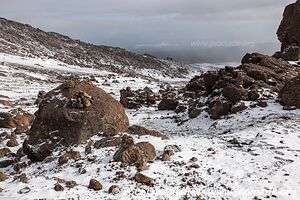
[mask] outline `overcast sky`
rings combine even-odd
[[[268,43],[279,45],[276,35],[276,31],[281,20],[284,7],[295,0],[196,0],[1,0],[0,12],[2,17],[30,24],[45,30],[57,32],[68,35],[74,38],[93,43],[124,47],[130,49],[165,48],[167,47],[176,49],[182,46],[187,46],[196,41],[201,42],[232,42],[237,41],[241,42]]]

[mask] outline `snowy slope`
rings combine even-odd
[[[72,161],[62,167],[58,165],[56,156],[62,153],[58,151],[54,153],[53,159],[49,159],[41,163],[36,163],[29,166],[23,171],[29,178],[29,183],[22,183],[12,180],[16,172],[10,167],[2,169],[6,174],[11,174],[6,182],[0,182],[0,188],[4,188],[0,195],[0,199],[65,199],[69,198],[80,199],[182,199],[243,199],[263,199],[296,200],[300,199],[300,110],[284,111],[275,99],[270,99],[268,107],[249,109],[235,115],[215,121],[211,120],[206,113],[202,113],[198,118],[187,121],[180,126],[175,122],[175,112],[158,111],[153,107],[144,107],[139,110],[126,110],[131,124],[140,125],[166,134],[172,139],[166,140],[149,136],[134,137],[135,141],[148,141],[154,145],[159,156],[166,145],[178,145],[182,150],[173,156],[170,161],[164,162],[156,159],[143,174],[155,179],[154,188],[135,183],[131,178],[136,172],[135,167],[121,167],[119,163],[110,162],[117,148],[93,149],[92,154],[97,157],[93,163],[87,160],[84,151],[85,144],[70,148],[81,152],[82,159],[76,162]],[[60,84],[59,75],[78,75],[86,77],[93,75],[98,81],[97,85],[119,100],[119,90],[129,86],[134,89],[143,88],[147,86],[155,91],[159,91],[159,85],[164,81],[176,86],[184,85],[189,79],[172,79],[163,78],[159,80],[148,78],[135,78],[123,76],[102,70],[74,66],[53,60],[22,57],[5,54],[0,54],[0,72],[7,76],[0,76],[0,99],[8,99],[12,101],[15,108],[21,108],[32,113],[38,109],[33,103],[39,90],[49,91]],[[61,192],[57,192],[53,189],[57,178],[76,181],[78,185],[70,190],[66,188]],[[102,183],[103,189],[97,192],[87,189],[90,178],[95,178]],[[108,194],[108,188],[112,185],[118,185],[121,189],[119,194],[115,195]],[[18,135],[19,147],[9,148],[15,153],[21,145],[25,135]],[[117,171],[123,171],[126,177],[115,180]],[[25,194],[18,194],[23,187],[28,187],[32,190]],[[236,137],[241,143],[236,146],[228,141]],[[79,163],[87,172],[82,175],[76,167]],[[0,113],[11,109],[0,105]],[[3,140],[0,148],[6,147],[7,138]],[[191,162],[191,157],[196,157],[199,161]],[[12,132],[8,129],[0,129],[0,133],[4,131]],[[28,158],[24,157],[20,162],[27,162]],[[92,139],[99,140],[101,136],[96,136]]]

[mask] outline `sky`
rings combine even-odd
[[[259,51],[269,54],[279,49],[280,45],[277,39],[276,32],[281,20],[284,7],[295,0],[205,0],[87,0],[1,0],[0,16],[13,20],[29,24],[47,31],[57,32],[91,43],[122,47],[134,51],[142,53],[148,52],[160,57],[174,57],[179,60],[190,62],[215,62],[236,61],[244,53],[248,51]]]

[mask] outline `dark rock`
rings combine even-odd
[[[18,146],[18,144],[16,136],[14,133],[12,133],[9,140],[8,139],[7,146],[9,147],[13,147]]]
[[[119,193],[120,193],[120,187],[116,185],[113,185],[109,188],[108,193],[111,194],[115,195]]]
[[[0,169],[0,182],[2,182],[6,180],[7,179],[8,179],[7,175],[2,171]]]
[[[238,105],[232,106],[231,111],[231,113],[234,113],[232,114],[240,112],[248,108],[245,104],[244,102],[242,103],[241,103]]]
[[[66,187],[70,188],[74,188],[76,185],[77,187],[77,185],[76,181],[70,180],[72,181],[67,181],[66,183]]]
[[[63,191],[64,189],[64,188],[61,184],[57,183],[56,183],[54,187],[54,190],[57,191]]]
[[[219,119],[220,117],[224,115],[228,115],[229,114],[231,109],[231,105],[230,103],[225,101],[220,101],[222,100],[218,99],[210,103],[209,108],[210,106],[209,111],[210,117],[213,119]]]
[[[9,154],[10,152],[11,154],[11,150],[8,148],[1,148],[0,151],[0,158],[2,158]]]
[[[99,181],[95,179],[91,179],[89,183],[89,184],[88,188],[90,189],[97,190],[95,191],[100,190],[102,189],[102,185]]]
[[[253,89],[248,92],[249,98],[252,102],[253,101],[257,100],[260,96],[260,95],[257,90]]]
[[[298,76],[286,82],[285,86],[284,86],[280,92],[280,96],[282,104],[285,106],[294,106],[298,108],[300,108],[300,76]]]
[[[154,184],[154,180],[151,178],[147,176],[140,173],[138,173],[132,178],[138,183],[139,183],[149,186],[153,186]]]
[[[122,141],[122,138],[120,137],[107,137],[95,142],[94,144],[94,148],[98,149],[102,148],[113,147],[121,145]]]
[[[232,85],[230,85],[228,86],[223,89],[223,93],[222,93],[224,97],[228,100],[233,103],[235,103],[240,100],[245,93],[245,90],[241,88],[237,88],[239,87]]]
[[[189,118],[194,119],[192,118],[196,118],[202,113],[202,109],[196,108],[192,109],[188,114]]]
[[[163,139],[170,139],[165,135],[164,135],[161,133],[157,131],[151,130],[145,129],[147,128],[140,126],[134,125],[130,127],[129,128],[127,132],[130,134],[134,135],[143,136],[148,135],[156,137],[161,137]]]
[[[216,72],[208,72],[204,74],[203,73],[203,78],[205,87],[208,89],[212,89],[212,88],[216,83],[219,77],[219,74]]]
[[[264,108],[268,106],[268,105],[266,101],[259,100],[258,102],[257,100],[257,104],[259,107],[263,107]]]
[[[125,135],[122,138],[122,144],[121,146],[114,155],[114,160],[118,162],[122,162],[123,164],[128,165],[134,164],[138,162],[145,162],[152,161],[156,156],[156,152],[155,147],[151,144],[147,142],[141,142],[136,144],[135,145],[132,137]]]
[[[180,113],[182,113],[186,111],[187,107],[183,105],[180,105],[180,104],[176,107],[175,111],[177,114]]]
[[[178,100],[174,99],[163,99],[158,105],[158,110],[175,110],[179,103]]]
[[[5,160],[0,161],[0,168],[5,168],[15,163],[15,160],[9,159]]]
[[[283,18],[279,27],[277,33],[278,38],[282,44],[281,49],[282,54],[284,59],[289,60],[295,60],[295,61],[299,60],[300,56],[299,48],[298,50],[297,50],[293,53],[294,55],[289,56],[287,52],[290,51],[291,53],[291,47],[300,47],[300,19],[299,21],[300,15],[300,2],[298,1],[295,3],[291,4],[286,7],[284,11]]]
[[[39,110],[35,113],[36,118],[30,130],[30,134],[24,142],[23,147],[25,153],[33,162],[42,161],[45,157],[49,156],[55,147],[66,146],[78,144],[88,139],[99,132],[112,128],[120,132],[128,130],[129,122],[122,105],[101,89],[89,82],[69,81],[46,94],[39,107]],[[79,109],[80,106],[76,105],[76,108],[70,105],[70,99],[78,98],[79,93],[84,93],[80,96],[85,96],[89,95],[92,102],[90,106],[85,105]],[[81,102],[83,106],[85,102]]]

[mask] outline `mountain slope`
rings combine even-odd
[[[52,58],[69,64],[88,67],[99,68],[121,73],[124,72],[137,73],[141,70],[145,69],[149,70],[160,71],[162,74],[174,77],[182,77],[187,74],[186,66],[182,65],[170,60],[164,60],[158,59],[149,55],[141,55],[133,53],[121,48],[112,47],[100,45],[99,46],[72,39],[66,36],[52,32],[46,32],[28,25],[1,18],[0,19],[0,52],[5,53],[24,56],[42,57],[47,58]]]

